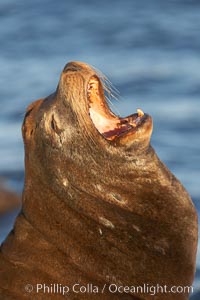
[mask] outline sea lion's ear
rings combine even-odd
[[[30,115],[31,111],[32,111],[36,108],[42,103],[44,99],[42,98],[39,99],[31,103],[26,109],[26,111],[24,119],[25,119]]]
[[[27,107],[22,126],[22,133],[24,140],[30,137],[32,134],[34,130],[35,124],[35,116],[40,106],[44,99],[39,99],[33,102]]]

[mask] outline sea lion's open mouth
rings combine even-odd
[[[136,132],[139,126],[141,126],[147,117],[141,109],[137,109],[137,113],[136,113],[124,118],[117,116],[112,112],[110,110],[106,102],[104,94],[103,88],[97,76],[92,76],[88,82],[87,91],[87,95],[89,102],[89,113],[92,120],[96,128],[102,136],[108,140],[114,140],[119,137],[128,133],[132,133]]]

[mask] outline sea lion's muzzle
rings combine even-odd
[[[110,110],[106,100],[106,92],[108,95],[112,92],[108,86],[106,77],[85,63],[77,62],[70,62],[65,66],[61,75],[60,81],[56,92],[45,99],[40,101],[41,107],[37,106],[41,112],[37,118],[40,121],[35,121],[35,123],[39,123],[43,119],[45,124],[45,131],[49,132],[48,128],[51,128],[58,134],[66,130],[66,126],[79,128],[83,135],[87,132],[93,136],[92,139],[96,141],[103,138],[104,142],[107,141],[109,145],[111,145],[115,147],[122,146],[126,148],[133,148],[140,151],[147,148],[149,144],[153,126],[151,117],[140,109],[137,109],[137,113],[132,114],[124,118],[116,115]],[[58,126],[54,126],[54,123],[59,123],[61,119],[66,121],[61,122],[59,130],[54,130]],[[28,109],[33,116],[32,108],[36,105],[33,103]],[[65,108],[61,107],[64,102]],[[45,116],[42,112],[45,111]]]
[[[112,112],[107,104],[106,99],[105,92],[111,93],[106,81],[106,77],[86,64],[79,62],[71,62],[66,65],[63,71],[63,76],[65,77],[65,81],[72,83],[76,89],[80,89],[82,87],[76,81],[76,77],[80,79],[80,75],[84,79],[86,88],[86,98],[88,113],[94,126],[104,139],[113,145],[118,146],[130,146],[136,140],[138,146],[138,141],[142,140],[143,146],[148,144],[151,136],[152,128],[152,119],[149,115],[144,113],[141,109],[137,109],[137,113],[132,114],[124,118],[117,116]],[[78,93],[80,95],[82,91]],[[69,83],[68,85],[67,90],[69,87]]]

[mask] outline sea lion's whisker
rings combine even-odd
[[[119,101],[119,97],[120,93],[118,90],[112,83],[105,74],[104,74],[99,70],[97,68],[93,67],[93,68],[95,71],[97,75],[101,81],[104,89],[108,94],[109,96],[118,101]]]

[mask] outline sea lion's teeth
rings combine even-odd
[[[137,109],[138,117],[140,117],[144,116],[144,112],[140,109]]]
[[[133,126],[131,127],[136,127],[137,126],[135,122],[129,122],[129,125]]]

